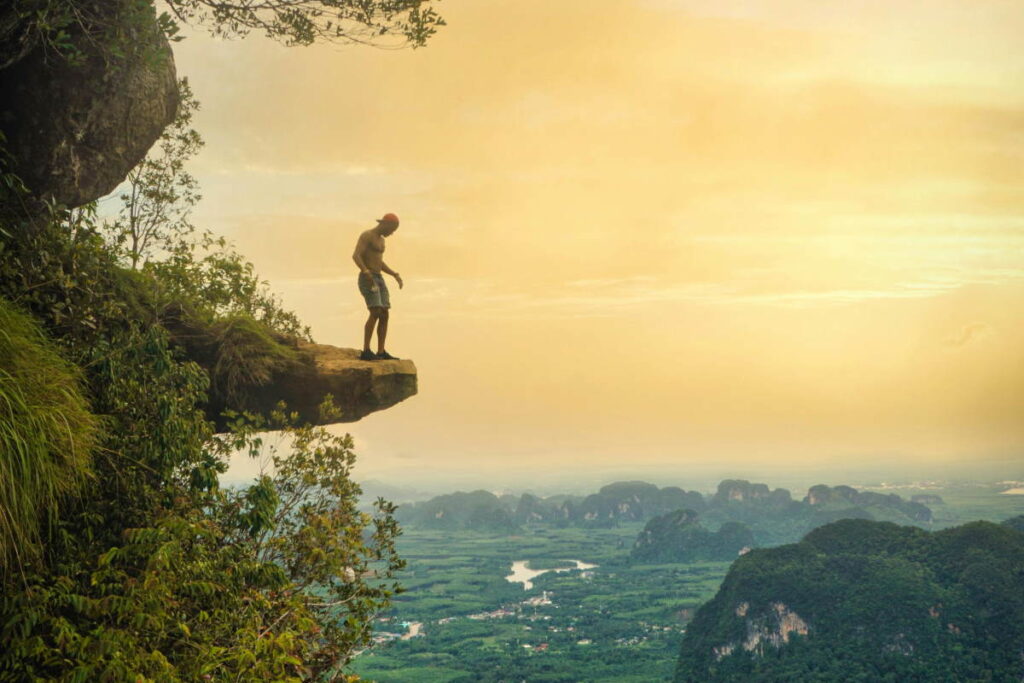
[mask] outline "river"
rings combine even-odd
[[[529,590],[533,588],[532,580],[538,576],[551,571],[560,572],[591,569],[599,565],[586,563],[579,560],[567,560],[565,561],[575,563],[576,567],[566,567],[551,569],[532,569],[528,566],[529,560],[522,560],[520,561],[513,561],[511,573],[504,578],[510,582],[518,582],[523,584],[524,590]]]

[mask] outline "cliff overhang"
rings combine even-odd
[[[299,422],[310,424],[354,423],[372,413],[390,408],[416,394],[418,390],[417,370],[413,361],[405,359],[368,361],[359,360],[359,350],[300,341],[296,345],[297,359],[284,370],[275,374],[268,383],[246,390],[244,406],[219,401],[211,402],[208,411],[220,429],[226,428],[223,410],[240,410],[267,415],[283,401],[288,412],[296,412]],[[327,416],[321,415],[320,406],[329,394],[339,413]]]

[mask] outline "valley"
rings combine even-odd
[[[652,518],[638,519],[621,519],[603,527],[567,526],[549,523],[522,524],[514,530],[437,529],[410,522],[397,544],[408,565],[401,578],[405,591],[376,623],[377,643],[354,660],[352,672],[381,683],[471,681],[670,681],[675,673],[682,636],[699,608],[715,596],[733,561],[651,562],[635,555],[634,546]],[[1024,496],[1002,495],[999,485],[964,484],[932,489],[905,488],[895,492],[905,501],[928,494],[934,520],[918,525],[933,531],[977,519],[999,521],[1024,512]],[[752,521],[768,539],[793,536],[794,515],[775,517],[775,527],[756,516],[757,499],[715,507],[713,494],[708,496],[709,509],[724,519],[724,509]],[[833,508],[834,517],[843,519],[842,510],[863,510],[853,504]],[[473,497],[477,504],[491,500],[480,491]],[[636,500],[631,509],[610,502],[607,509],[635,510]],[[731,482],[732,490],[753,490],[757,485],[738,488]],[[493,522],[495,507],[484,518]],[[678,543],[680,535],[664,536]],[[802,511],[796,519],[810,518]]]

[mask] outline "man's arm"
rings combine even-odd
[[[353,260],[359,268],[361,273],[367,276],[370,280],[370,287],[371,291],[377,291],[378,288],[376,283],[372,277],[372,273],[363,260],[362,256],[367,246],[370,239],[368,233],[364,232],[360,236],[352,256]]]
[[[353,260],[359,268],[361,273],[370,274],[370,271],[363,260],[362,256],[367,246],[369,239],[368,235],[364,232],[360,236],[352,256]]]
[[[391,269],[387,264],[382,262],[382,272],[386,273],[394,277],[398,284],[400,289],[402,289],[404,285],[403,281],[399,273]]]

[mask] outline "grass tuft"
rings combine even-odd
[[[43,529],[55,520],[59,504],[90,478],[90,457],[100,437],[100,420],[90,412],[88,402],[82,393],[79,369],[61,356],[33,319],[0,297],[0,568],[18,566],[35,559],[40,555]]]
[[[235,315],[216,321],[209,330],[214,342],[215,354],[214,362],[210,372],[213,391],[235,405],[242,401],[246,390],[267,384],[275,373],[286,368],[297,360],[296,350],[279,342],[266,327],[250,317],[242,315]]]

